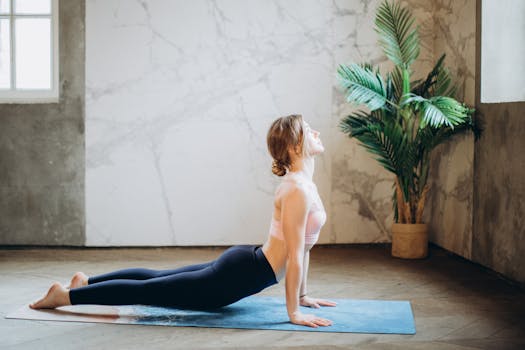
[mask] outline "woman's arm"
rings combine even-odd
[[[300,290],[300,296],[299,300],[301,306],[316,308],[320,308],[322,306],[336,306],[337,303],[327,300],[309,297],[307,294],[307,278],[309,267],[310,254],[310,250],[313,246],[306,246],[305,249],[303,264],[303,269],[302,280]]]
[[[304,233],[308,208],[308,202],[305,192],[299,186],[293,186],[283,197],[281,201],[281,218],[283,230],[283,234],[286,242],[287,252],[287,258],[285,283],[287,311],[291,320],[294,316],[299,310],[299,290],[303,269],[304,247]]]
[[[283,234],[286,242],[287,252],[287,259],[285,283],[287,312],[292,323],[314,327],[331,325],[331,321],[311,315],[302,314],[299,309],[299,291],[303,275],[305,236],[306,219],[309,205],[307,197],[303,189],[295,185],[284,195],[281,201],[281,219],[283,227]]]
[[[307,247],[304,252],[303,263],[303,268],[302,279],[299,294],[300,298],[307,295],[307,277],[309,268],[309,264],[310,252],[309,248]]]

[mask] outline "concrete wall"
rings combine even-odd
[[[481,79],[476,79],[476,107],[478,111],[478,117],[484,125],[485,130],[482,138],[475,143],[473,228],[472,243],[472,260],[501,273],[525,286],[525,215],[525,158],[522,153],[525,148],[525,102],[503,103],[481,103]],[[481,14],[484,0],[477,8],[477,57],[481,56],[481,47],[483,43],[481,37]],[[478,60],[476,68],[478,75],[481,71],[481,64]],[[484,80],[484,83],[490,84],[491,80]],[[525,33],[519,33],[515,36],[523,36]],[[503,101],[507,96],[500,96]]]
[[[476,143],[475,150],[475,178],[474,185],[475,191],[474,220],[472,246],[472,259],[501,273],[525,285],[525,209],[525,158],[522,153],[525,148],[525,140],[524,136],[525,128],[525,102],[519,103],[478,104],[478,110],[486,128],[483,138]]]
[[[85,159],[84,150],[84,22],[85,3],[81,0],[75,1],[60,1],[59,9],[60,61],[60,102],[53,104],[0,104],[0,244],[13,245],[25,244],[36,245],[85,245],[84,170]]]
[[[431,165],[429,181],[432,187],[428,197],[428,207],[424,216],[430,227],[429,238],[432,242],[470,260],[471,255],[472,229],[473,212],[474,139],[471,133],[460,136],[456,136],[436,148],[431,158]],[[475,106],[476,54],[476,0],[439,0],[433,2],[433,53],[434,63],[444,52],[446,56],[445,63],[450,70],[452,77],[459,86],[457,98],[471,106]]]

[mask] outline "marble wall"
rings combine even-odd
[[[338,87],[335,74],[338,64],[365,61],[380,64],[385,71],[389,66],[377,45],[377,37],[373,29],[375,10],[380,1],[228,1],[157,1],[127,2],[86,0],[86,244],[92,246],[119,245],[222,245],[262,242],[266,237],[271,215],[273,191],[279,180],[271,174],[265,139],[267,128],[277,116],[301,112],[312,126],[320,130],[327,151],[318,160],[315,178],[328,213],[328,219],[320,243],[355,243],[388,242],[393,215],[391,199],[393,178],[354,140],[347,138],[338,128],[339,121],[352,110]],[[427,212],[431,212],[432,239],[447,247],[463,253],[466,243],[453,237],[467,235],[470,228],[469,156],[468,145],[454,144],[440,151],[436,164],[438,171],[432,179],[439,189],[429,202]],[[471,30],[461,16],[468,16],[468,1],[435,4],[424,0],[404,1],[411,5],[421,26],[423,48],[421,58],[415,68],[416,74],[428,72],[442,49],[452,51],[447,63],[468,79],[468,62],[463,59],[464,34],[454,34],[454,25]],[[461,222],[452,214],[460,211],[465,218]],[[440,33],[452,35],[452,39],[440,40]]]
[[[87,245],[225,245],[237,243],[259,243],[265,239],[271,218],[272,196],[277,180],[271,173],[271,160],[267,154],[265,140],[267,130],[272,120],[283,114],[300,113],[328,139],[331,114],[331,101],[334,59],[333,54],[332,7],[317,1],[292,2],[276,1],[169,1],[120,2],[88,0],[86,6],[86,197]],[[325,201],[330,202],[331,165],[329,155],[318,160],[317,182]]]

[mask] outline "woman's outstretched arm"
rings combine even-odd
[[[305,234],[306,220],[309,205],[305,190],[298,186],[293,186],[283,197],[281,204],[281,217],[283,228],[283,232],[286,243],[287,251],[287,264],[285,281],[286,297],[286,303],[288,315],[292,323],[314,327],[331,325],[331,321],[312,315],[302,314],[299,309],[299,291],[302,279],[304,258]]]
[[[301,188],[294,186],[283,197],[281,204],[281,217],[283,228],[283,232],[286,243],[287,251],[287,265],[285,283],[287,311],[291,320],[293,319],[293,315],[299,311],[299,289],[302,278],[304,247],[304,233],[306,222],[306,218],[308,207],[307,197]]]

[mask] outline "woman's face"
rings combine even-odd
[[[306,149],[306,154],[309,156],[314,156],[320,154],[324,152],[324,147],[319,136],[320,136],[320,132],[311,128],[307,122],[303,122],[303,128],[305,135],[304,146]]]

